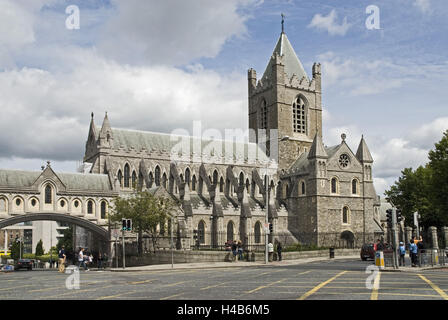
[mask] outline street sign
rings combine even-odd
[[[118,229],[112,229],[112,235],[114,238],[118,238],[120,233]]]

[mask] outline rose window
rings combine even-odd
[[[339,165],[344,168],[345,168],[349,165],[350,161],[350,159],[348,155],[346,154],[342,154],[339,159]]]

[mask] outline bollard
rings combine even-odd
[[[336,249],[333,248],[329,248],[329,255],[330,259],[335,257],[335,251],[334,250]]]
[[[375,265],[379,267],[382,271],[383,270],[385,269],[384,260],[384,255],[382,251],[377,251],[375,254]]]

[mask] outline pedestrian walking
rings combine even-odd
[[[89,270],[86,265],[85,260],[86,257],[84,255],[84,248],[80,248],[80,250],[78,254],[78,268],[81,268],[82,265],[84,268],[84,270],[89,271]]]
[[[417,249],[417,245],[415,243],[413,238],[410,242],[410,246],[409,251],[410,249],[411,265],[412,267],[416,267]]]
[[[97,259],[97,265],[98,269],[101,269],[102,268],[102,264],[103,258],[101,252],[100,252]]]
[[[236,261],[237,251],[237,243],[235,239],[232,244],[232,248],[231,246],[233,257],[233,261]]]
[[[242,242],[243,241],[239,240],[237,245],[238,255],[238,260],[241,260],[239,261],[243,260],[243,249]]]
[[[277,247],[278,261],[281,261],[282,259],[282,247],[281,242],[278,242]]]
[[[268,255],[269,253],[268,258],[271,263],[273,261],[273,257],[274,247],[272,243],[270,241],[268,244]]]
[[[400,242],[399,245],[399,265],[401,266],[405,266],[405,258],[406,250],[405,246],[403,242]]]
[[[106,269],[108,262],[108,257],[107,253],[104,253],[102,257],[102,265],[104,269]]]
[[[65,248],[63,245],[59,251],[58,256],[59,259],[58,272],[63,273],[64,273],[65,269],[65,261],[66,259]]]

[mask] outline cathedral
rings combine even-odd
[[[240,239],[246,248],[252,250],[264,248],[264,234],[269,231],[267,220],[271,224],[270,241],[280,241],[285,246],[296,244],[339,247],[359,247],[366,242],[370,242],[383,233],[379,213],[380,202],[373,185],[372,169],[373,159],[365,140],[361,138],[356,154],[351,150],[342,133],[340,145],[324,146],[322,135],[322,117],[321,64],[315,63],[312,67],[312,78],[308,77],[286,34],[282,31],[264,72],[258,80],[256,70],[248,69],[248,127],[252,133],[246,142],[214,140],[193,136],[177,136],[169,134],[115,128],[107,113],[101,126],[97,126],[92,113],[83,162],[83,173],[71,174],[54,172],[49,165],[40,172],[0,170],[0,216],[4,219],[12,215],[53,211],[57,214],[82,217],[99,226],[108,228],[107,216],[114,197],[142,190],[173,198],[178,204],[176,219],[178,236],[182,239],[180,247],[187,249],[197,246],[212,248],[222,247],[227,240]],[[172,226],[160,226],[162,232]]]

